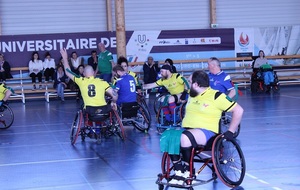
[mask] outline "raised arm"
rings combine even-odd
[[[74,75],[70,73],[71,69],[68,63],[68,56],[67,52],[65,48],[64,48],[60,50],[61,55],[63,59],[63,63],[65,70],[66,75],[72,80],[74,80]]]

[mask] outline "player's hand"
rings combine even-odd
[[[111,102],[111,105],[112,109],[117,110],[117,104],[115,102]]]
[[[223,135],[224,138],[230,141],[234,140],[233,133],[232,132],[228,130],[229,131],[226,131]]]

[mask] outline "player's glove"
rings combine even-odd
[[[234,139],[233,134],[231,131],[226,131],[223,135],[225,139],[230,140],[228,141],[232,141]]]

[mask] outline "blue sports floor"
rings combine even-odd
[[[81,104],[72,99],[68,99],[63,103],[57,100],[51,100],[48,104],[44,100],[34,101],[28,101],[24,104],[17,100],[10,103],[15,115],[15,121],[11,128],[0,131],[0,190],[7,190],[146,190],[159,189],[155,182],[160,171],[161,153],[159,149],[159,139],[154,122],[148,134],[142,133],[129,126],[125,127],[127,138],[123,143],[116,135],[105,140],[100,144],[96,144],[94,140],[88,139],[84,142],[78,140],[75,146],[71,146],[69,138],[70,128],[74,115]],[[242,90],[243,94],[238,101],[245,110],[241,126],[241,132],[237,139],[245,155],[247,168],[246,175],[242,184],[238,189],[253,190],[295,190],[300,189],[300,98],[300,87],[282,87],[280,92],[276,94],[260,94],[252,95],[248,89]],[[216,190],[230,189],[218,180],[207,184],[195,187],[195,189]],[[152,110],[154,95],[151,96],[149,105]],[[210,175],[209,170],[205,170],[200,175]],[[155,120],[154,114],[151,119]]]

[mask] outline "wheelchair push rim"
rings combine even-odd
[[[215,140],[214,140],[212,148],[212,158],[214,167],[217,175],[220,180],[227,186],[231,188],[239,186],[242,182],[244,178],[246,169],[245,159],[242,151],[240,147],[235,140],[229,141],[223,138],[221,133]]]
[[[77,112],[71,126],[71,130],[70,135],[71,144],[73,145],[75,144],[80,132],[82,123],[83,117],[82,111],[81,110]]]

